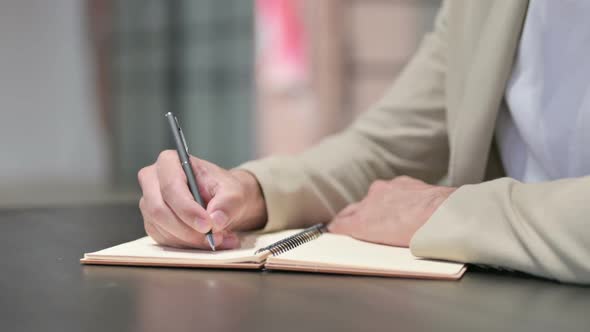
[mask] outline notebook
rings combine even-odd
[[[455,280],[460,279],[466,270],[466,266],[460,263],[423,259],[413,256],[409,249],[370,243],[358,240],[348,236],[328,233],[321,224],[302,230],[290,230],[266,234],[253,233],[240,235],[241,245],[240,249],[215,251],[171,248],[159,245],[150,238],[146,237],[95,252],[85,254],[81,261],[84,264],[143,266],[162,266],[179,267],[283,270],[341,274]]]

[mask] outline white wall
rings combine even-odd
[[[98,183],[104,181],[108,163],[103,130],[100,126],[94,91],[93,80],[92,54],[89,48],[83,1],[71,0],[1,0],[0,5],[0,191],[20,186],[31,188],[43,184],[57,187],[65,183]]]

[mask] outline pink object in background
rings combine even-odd
[[[304,26],[298,8],[299,0],[256,0],[257,44],[257,60],[261,78],[273,88],[288,89],[306,83],[308,78],[307,43],[304,31]]]

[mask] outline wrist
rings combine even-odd
[[[237,225],[236,230],[243,231],[259,229],[263,228],[266,224],[267,218],[266,204],[262,190],[255,176],[250,172],[242,170],[231,170],[231,172],[235,178],[239,181],[243,188],[246,198],[244,209],[244,212],[240,221]]]
[[[435,210],[446,201],[449,197],[449,196],[453,194],[457,189],[456,187],[442,187],[436,200],[436,206]]]
[[[436,211],[449,197],[449,196],[457,190],[457,188],[453,187],[439,187],[437,193],[433,199],[431,203],[430,209],[426,209],[429,210],[427,218],[423,221],[426,222]]]

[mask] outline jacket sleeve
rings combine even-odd
[[[543,277],[566,282],[583,283],[590,284],[590,205],[588,201],[590,194],[590,176],[535,184],[524,184],[512,179],[504,178],[479,184],[462,186],[450,196],[415,235],[411,243],[411,250],[416,256],[488,265],[517,270]]]
[[[447,3],[446,2],[437,17],[434,31],[426,36],[417,52],[382,100],[361,116],[348,128],[339,134],[326,138],[316,146],[299,155],[293,156],[276,156],[248,163],[238,167],[254,174],[261,186],[267,206],[268,220],[265,230],[300,227],[319,222],[325,222],[346,205],[362,198],[373,181],[379,179],[390,179],[401,173],[431,182],[439,180],[447,173],[449,152],[445,111],[445,95]]]

